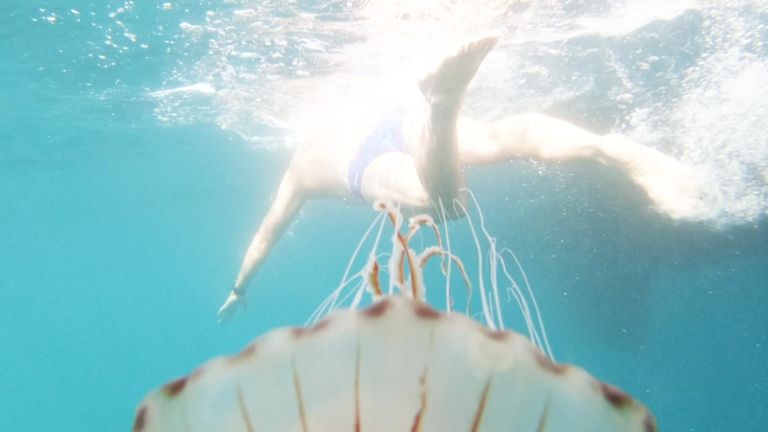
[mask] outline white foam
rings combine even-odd
[[[667,141],[671,151],[698,170],[702,178],[710,184],[710,190],[700,217],[718,225],[742,224],[754,222],[768,215],[768,147],[766,139],[768,127],[768,59],[757,55],[753,48],[762,44],[759,17],[755,12],[756,4],[742,0],[740,7],[726,6],[711,6],[703,9],[703,29],[706,36],[700,59],[680,77],[680,98],[671,103],[637,108],[633,114],[633,135],[653,141]]]
[[[159,90],[149,93],[150,96],[157,98],[163,98],[171,95],[180,94],[193,94],[212,95],[216,93],[215,88],[209,83],[198,83],[190,85],[167,89]]]
[[[765,102],[768,98],[768,62],[733,53],[715,54],[702,64],[697,72],[689,77],[689,88],[674,114],[678,126],[677,137],[682,148],[684,159],[705,169],[715,182],[718,200],[711,203],[711,208],[724,223],[756,220],[768,212],[768,181],[768,147],[766,139],[768,135],[768,106]]]
[[[235,17],[242,18],[252,18],[256,16],[257,15],[256,10],[248,8],[250,9],[245,9],[235,10],[233,13]]]
[[[194,35],[198,35],[203,33],[205,29],[204,30],[204,26],[194,25],[185,21],[184,21],[179,24],[179,28],[186,33]]]

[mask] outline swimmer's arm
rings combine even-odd
[[[289,170],[284,176],[278,189],[275,199],[250,244],[244,258],[237,278],[228,299],[219,311],[219,319],[224,320],[232,313],[234,306],[244,299],[248,284],[264,262],[272,248],[290,223],[306,200],[305,194],[297,184],[294,174]]]

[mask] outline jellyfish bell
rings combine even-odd
[[[479,226],[489,243],[488,255],[492,263],[491,288],[487,294],[481,278],[477,286],[483,303],[485,326],[460,313],[436,311],[425,302],[426,294],[422,270],[431,257],[441,257],[441,270],[448,274],[453,263],[470,291],[474,288],[460,259],[451,253],[447,230],[444,241],[432,218],[422,215],[411,218],[405,231],[401,212],[390,203],[377,203],[375,208],[381,211],[378,221],[391,220],[393,227],[392,248],[386,268],[390,283],[387,292],[381,285],[378,246],[384,224],[380,225],[364,269],[349,278],[352,260],[340,284],[314,314],[325,317],[306,327],[277,329],[264,335],[235,356],[212,360],[184,378],[178,379],[150,393],[140,405],[133,426],[134,432],[356,431],[488,431],[647,432],[657,430],[654,418],[645,407],[611,385],[603,384],[578,367],[554,363],[542,326],[537,307],[531,308],[510,276],[513,292],[523,314],[531,338],[503,329],[495,271],[510,275],[480,217]],[[423,226],[434,231],[438,243],[418,253],[408,243]],[[374,303],[366,309],[357,308],[364,292],[371,292]],[[350,309],[334,310],[351,295]],[[346,292],[354,279],[359,283]]]
[[[365,310],[338,310],[312,327],[275,330],[265,335],[236,356],[214,359],[188,376],[152,392],[139,407],[133,432],[220,431],[553,431],[585,432],[656,431],[655,420],[642,405],[612,386],[597,381],[580,368],[553,363],[523,336],[509,331],[492,331],[459,313],[440,313],[421,301],[398,295],[384,298]]]

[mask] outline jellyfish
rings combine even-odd
[[[656,431],[656,420],[644,406],[614,386],[600,382],[579,367],[556,363],[541,347],[546,335],[536,332],[539,341],[502,328],[492,288],[483,300],[485,324],[454,311],[439,312],[427,303],[422,270],[430,259],[440,257],[442,272],[449,273],[451,262],[462,276],[468,291],[472,290],[471,280],[459,258],[451,253],[448,238],[444,242],[434,221],[427,215],[413,216],[404,231],[402,215],[394,205],[381,201],[374,206],[382,212],[368,232],[379,226],[374,242],[378,247],[384,218],[393,222],[392,248],[387,265],[389,287],[382,287],[379,257],[374,246],[364,268],[356,274],[361,284],[345,294],[344,288],[349,285],[349,265],[341,284],[316,311],[314,323],[309,326],[272,330],[233,356],[213,359],[190,374],[151,392],[138,407],[133,432],[152,432],[355,431],[486,431],[577,432]],[[417,254],[409,244],[415,233],[426,226],[434,231],[438,242]],[[336,308],[348,294],[356,306],[366,291],[374,298],[369,308]],[[482,219],[479,228],[487,235]]]

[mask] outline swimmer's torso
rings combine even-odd
[[[366,128],[357,130],[344,130],[344,125],[328,124],[326,130],[316,135],[314,141],[301,146],[294,154],[291,167],[302,189],[312,196],[319,197],[332,195],[362,202],[372,202],[378,199],[387,199],[400,202],[404,205],[420,208],[430,207],[428,197],[419,180],[412,156],[408,151],[417,137],[409,132],[408,125],[411,114],[401,110],[391,112]]]

